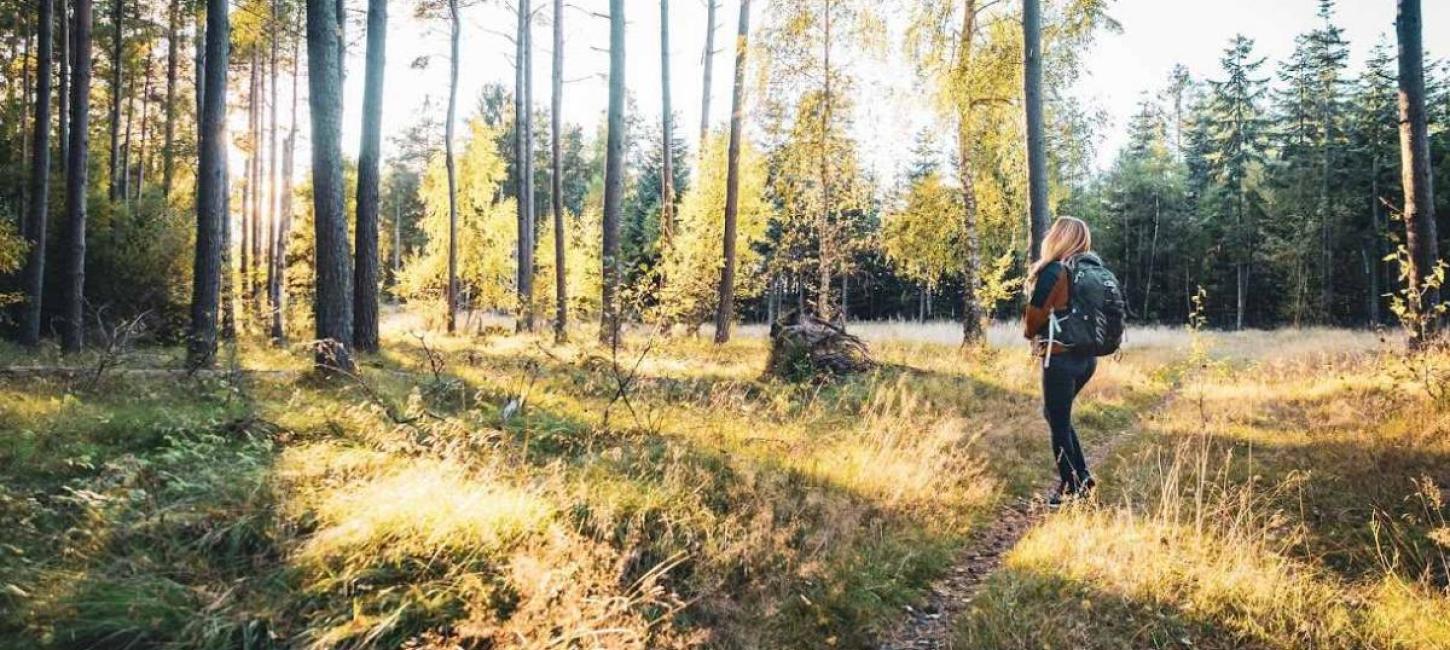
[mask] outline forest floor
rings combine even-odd
[[[952,324],[860,324],[882,366],[870,374],[809,386],[762,380],[766,343],[753,328],[727,346],[633,332],[617,351],[592,344],[594,331],[573,331],[576,344],[554,346],[546,335],[442,336],[396,314],[385,327],[383,353],[364,357],[358,377],[325,381],[309,375],[303,346],[275,351],[248,339],[221,372],[185,377],[174,348],[142,349],[99,375],[48,371],[56,366],[94,369],[100,359],[1,349],[0,391],[0,636],[18,647],[315,648],[609,647],[864,648],[896,643],[913,622],[936,621],[930,647],[1049,648],[1450,648],[1450,599],[1445,592],[1450,533],[1441,486],[1450,485],[1450,355],[1406,358],[1372,333],[1322,330],[1197,335],[1171,329],[1134,330],[1122,359],[1104,361],[1078,408],[1079,425],[1104,483],[1097,499],[1047,514],[1034,504],[1052,474],[1033,367],[1006,326],[994,328],[989,347],[961,350]]]

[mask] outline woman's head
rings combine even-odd
[[[1042,268],[1053,262],[1059,262],[1081,253],[1089,251],[1092,245],[1090,229],[1086,223],[1080,219],[1068,216],[1062,216],[1055,221],[1046,234],[1042,243],[1040,256],[1031,269],[1030,276],[1035,278]]]

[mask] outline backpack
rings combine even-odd
[[[1121,285],[1113,273],[1103,265],[1102,261],[1095,253],[1087,252],[1074,256],[1063,264],[1069,275],[1069,309],[1066,315],[1055,315],[1058,328],[1057,339],[1067,347],[1100,356],[1112,355],[1118,351],[1123,339],[1126,306]]]

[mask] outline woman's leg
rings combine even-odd
[[[1092,477],[1086,461],[1075,426],[1069,417],[1069,457],[1071,466],[1079,482],[1086,481]],[[1096,359],[1092,357],[1085,357],[1080,371],[1074,379],[1073,402],[1077,395],[1093,376],[1096,369]]]
[[[1076,492],[1079,487],[1079,466],[1081,455],[1071,423],[1071,414],[1073,399],[1078,389],[1078,379],[1082,370],[1081,360],[1065,355],[1061,357],[1054,357],[1048,367],[1043,369],[1042,379],[1045,417],[1051,432],[1052,451],[1065,492]]]

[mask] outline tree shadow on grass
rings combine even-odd
[[[1092,583],[1034,569],[1006,566],[999,568],[973,600],[974,605],[957,624],[953,647],[1002,649],[1072,648],[1086,650],[1116,650],[1144,648],[1194,648],[1220,650],[1278,649],[1292,647],[1322,647],[1325,637],[1300,638],[1294,621],[1266,620],[1245,607],[1226,602],[1222,611],[1208,614],[1186,610],[1174,603],[1114,592]],[[1342,647],[1361,647],[1346,639]]]
[[[632,558],[625,581],[683,551],[688,558],[671,572],[669,581],[696,604],[678,617],[679,625],[738,636],[737,644],[782,643],[791,647],[863,647],[873,627],[884,624],[946,568],[967,530],[946,530],[923,513],[879,504],[872,497],[796,467],[769,445],[756,451],[649,424],[647,416],[638,421],[621,411],[609,430],[602,430],[601,410],[610,396],[607,369],[549,359],[532,361],[512,359],[501,369],[483,366],[446,375],[477,397],[474,408],[505,435],[503,451],[536,468],[561,468],[582,485],[576,500],[561,507],[573,529],[620,549]],[[690,409],[689,416],[731,417],[718,411],[721,391],[741,390],[737,406],[752,404],[779,388],[731,379],[644,376],[634,396],[636,410],[663,408]],[[503,409],[528,382],[517,376],[535,372],[549,376],[554,399],[544,398],[505,417]],[[860,401],[854,397],[798,393],[791,398]],[[640,495],[662,495],[659,500],[639,499]],[[834,390],[871,390],[857,386]]]
[[[1292,549],[1305,560],[1317,563],[1351,581],[1391,570],[1412,582],[1427,577],[1440,587],[1450,584],[1446,561],[1450,554],[1429,535],[1450,520],[1450,510],[1430,486],[1450,486],[1450,447],[1426,439],[1422,447],[1400,441],[1346,433],[1318,436],[1286,432],[1276,441],[1235,439],[1230,432],[1215,437],[1216,457],[1223,458],[1231,449],[1235,463],[1224,476],[1236,486],[1252,481],[1269,486],[1288,481],[1292,488],[1275,491],[1271,503],[1292,520],[1302,524],[1306,542]]]
[[[632,559],[622,576],[635,576],[683,550],[689,557],[671,572],[670,583],[696,603],[676,619],[682,627],[715,631],[739,645],[783,643],[792,647],[862,647],[875,627],[886,623],[946,568],[971,531],[995,510],[995,502],[975,504],[979,515],[972,526],[947,530],[922,511],[880,503],[870,495],[793,464],[791,455],[830,446],[844,437],[856,436],[867,407],[908,395],[916,408],[977,420],[995,432],[985,446],[984,471],[1000,484],[997,499],[1030,493],[1047,473],[1045,434],[1036,395],[988,377],[890,363],[869,374],[816,385],[792,386],[721,373],[676,373],[648,368],[630,376],[633,414],[617,402],[607,430],[601,412],[616,394],[621,376],[613,361],[594,354],[567,360],[538,350],[502,352],[487,349],[447,353],[440,376],[431,378],[423,346],[404,343],[376,361],[395,402],[418,382],[445,381],[470,398],[442,400],[434,404],[443,415],[465,415],[500,432],[500,450],[537,469],[559,467],[591,491],[607,485],[634,495],[666,494],[662,501],[619,504],[609,496],[585,492],[560,509],[572,527],[627,553]],[[661,409],[688,420],[723,419],[763,439],[758,443],[709,435],[708,430],[677,430],[650,417]],[[798,440],[769,445],[773,426],[807,416],[820,430]],[[720,548],[721,540],[763,532],[758,549]],[[1120,423],[1123,413],[1092,414],[1087,417]],[[505,416],[510,404],[525,394],[531,399]],[[679,473],[688,475],[688,490],[680,490]],[[631,358],[617,361],[629,373]]]
[[[273,613],[266,597],[286,581],[273,517],[274,498],[267,486],[273,460],[272,432],[248,425],[235,401],[213,393],[161,383],[130,382],[125,392],[83,395],[47,416],[27,423],[34,447],[8,446],[0,486],[0,525],[9,532],[5,557],[0,563],[0,581],[13,586],[0,610],[0,634],[18,642],[65,648],[193,647],[268,647]]]

